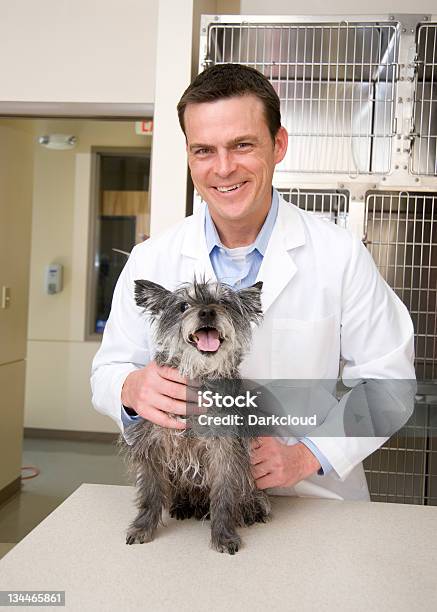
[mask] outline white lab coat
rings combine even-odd
[[[407,309],[382,278],[366,248],[350,232],[287,203],[279,196],[278,216],[257,279],[263,281],[262,300],[264,319],[262,326],[253,330],[252,350],[242,363],[241,372],[245,377],[255,379],[338,379],[340,356],[344,362],[343,379],[373,378],[414,379],[413,325]],[[124,380],[130,372],[147,364],[155,356],[149,323],[134,301],[134,280],[144,278],[159,283],[171,290],[195,277],[215,278],[206,247],[203,206],[201,210],[159,236],[150,239],[134,248],[114,291],[112,308],[101,346],[93,361],[92,376],[93,404],[97,410],[113,418],[122,430],[120,393]],[[315,475],[289,489],[272,489],[270,493],[340,499],[370,499],[361,462],[384,442],[385,438],[314,436],[310,437],[334,468],[328,475]]]

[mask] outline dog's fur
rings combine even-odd
[[[251,438],[237,435],[217,435],[211,430],[208,435],[198,435],[193,429],[181,430],[164,428],[146,420],[128,427],[129,445],[120,435],[119,446],[127,461],[132,475],[136,478],[138,515],[128,528],[126,540],[127,544],[148,542],[152,540],[164,507],[168,509],[171,516],[180,519],[192,517],[211,519],[211,545],[219,551],[237,552],[241,541],[235,527],[266,521],[271,510],[267,495],[256,487],[250,468],[249,453]],[[135,288],[136,304],[151,316],[157,348],[156,363],[177,368],[182,375],[195,380],[208,389],[215,384],[238,384],[239,378],[238,368],[251,340],[251,323],[259,324],[262,318],[260,294],[262,283],[238,291],[219,283],[194,282],[183,286],[172,292],[150,281],[138,280]],[[198,337],[194,334],[202,328],[216,328],[220,342],[219,349],[204,351],[197,348]]]

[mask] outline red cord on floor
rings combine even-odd
[[[21,475],[21,480],[31,479],[35,477],[40,474],[40,469],[35,466],[22,466],[21,469],[21,471],[26,470],[30,470],[34,472],[30,475],[26,476]]]

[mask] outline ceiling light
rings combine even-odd
[[[73,149],[77,142],[77,138],[73,135],[57,134],[46,134],[38,137],[38,142],[40,145],[50,149],[63,150]]]

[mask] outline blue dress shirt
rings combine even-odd
[[[207,206],[205,213],[205,233],[207,249],[213,269],[218,280],[237,289],[249,287],[255,283],[277,216],[279,205],[279,199],[278,192],[273,188],[270,209],[262,227],[256,238],[255,242],[249,246],[230,249],[224,246],[221,242]],[[333,467],[312,441],[305,438],[299,439],[316,457],[321,465],[319,475],[327,474]],[[129,416],[122,407],[122,422],[126,426],[138,420],[139,416]]]
[[[237,289],[249,287],[255,283],[277,216],[279,204],[278,193],[274,189],[270,210],[254,243],[249,246],[229,249],[221,243],[215,226],[207,207],[205,213],[205,233],[207,249],[216,277],[219,281],[232,286]]]

